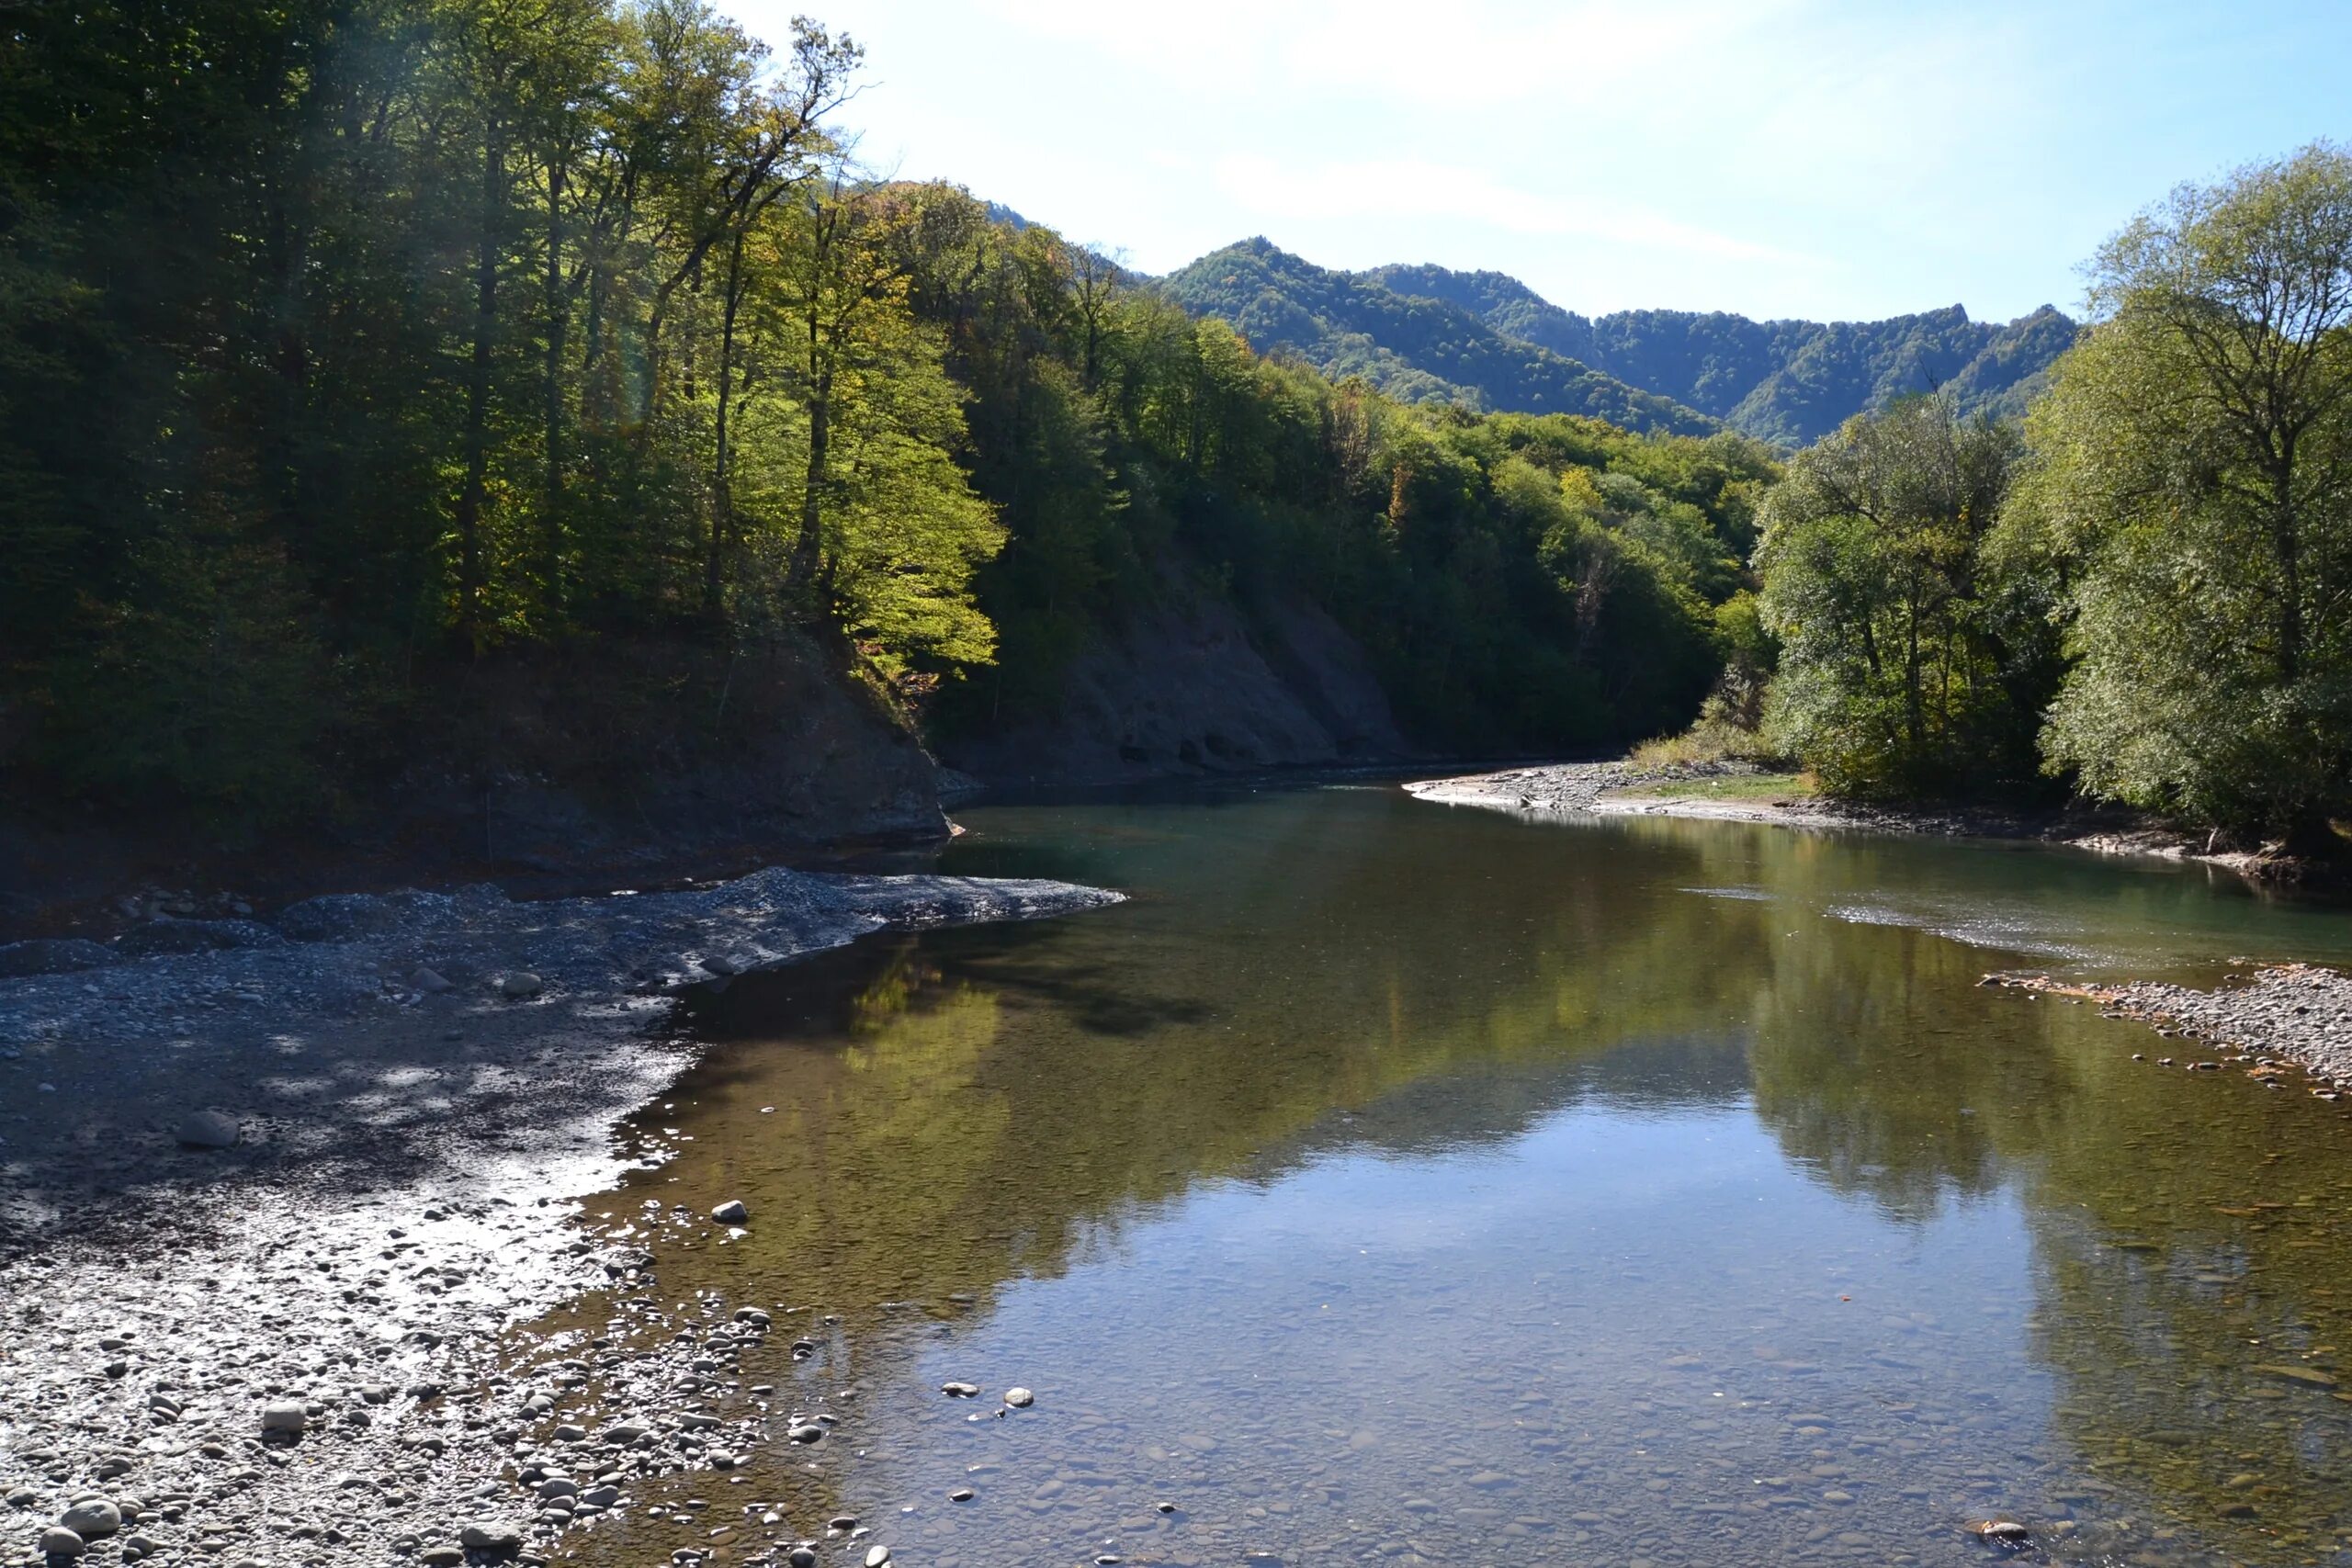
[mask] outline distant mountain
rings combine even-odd
[[[1517,279],[1503,274],[1397,265],[1358,274],[1323,270],[1258,238],[1204,255],[1162,283],[1188,310],[1227,318],[1262,349],[1288,346],[1331,374],[1360,373],[1394,394],[1415,400],[1453,399],[1487,409],[1590,413],[1635,429],[1703,430],[1713,420],[1769,441],[1795,446],[1819,438],[1851,415],[1907,393],[1947,388],[1967,412],[2020,412],[2077,330],[2070,319],[2049,306],[2007,325],[1972,321],[1961,306],[1871,322],[1756,321],[1730,313],[1638,310],[1589,319],[1550,303]]]
[[[2019,412],[2042,383],[2047,367],[2073,341],[2076,323],[2049,305],[2007,325],[1972,321],[1962,306],[1868,322],[1758,321],[1723,312],[1635,310],[1589,319],[1554,305],[1507,274],[1399,265],[1378,268],[1369,275],[1399,293],[1441,299],[1474,312],[1496,331],[1569,355],[1638,387],[1670,397],[1760,438],[1802,445],[1829,432],[1851,414],[1907,393],[1947,388],[1966,412]]]
[[[1290,350],[1332,376],[1358,375],[1392,395],[1410,400],[1450,400],[1488,410],[1576,413],[1600,418],[1630,429],[1702,434],[1718,427],[1716,420],[1667,397],[1638,389],[1553,349],[1496,330],[1473,310],[1453,300],[1399,292],[1375,276],[1325,270],[1258,237],[1209,254],[1160,281],[1160,287],[1190,313],[1228,320],[1261,351]]]

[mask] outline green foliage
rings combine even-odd
[[[1209,254],[1164,279],[1159,287],[1191,312],[1229,320],[1254,343],[1299,355],[1336,378],[1356,377],[1402,400],[1451,402],[1464,407],[1587,415],[1636,429],[1697,434],[1712,428],[1711,420],[1668,399],[1627,384],[1550,348],[1504,334],[1454,302],[1396,291],[1374,276],[1338,273],[1316,266],[1258,238]]]
[[[1552,305],[1515,278],[1493,272],[1461,273],[1432,266],[1390,266],[1370,275],[1397,292],[1441,300],[1473,312],[1498,333],[1542,346],[1656,394],[1669,397],[1760,439],[1796,444],[1825,436],[1853,413],[1882,407],[1901,397],[1941,389],[1952,395],[1963,413],[2018,414],[2073,336],[2074,324],[2050,307],[2006,326],[1972,322],[1959,307],[1872,322],[1756,321],[1724,312],[1634,310],[1589,319]]]
[[[2032,727],[2046,692],[2036,683],[2049,659],[2029,607],[2044,587],[2032,571],[1998,571],[1986,546],[2007,495],[2019,446],[2014,428],[1961,417],[1947,398],[1901,401],[1883,414],[1856,416],[1833,437],[1799,455],[1763,508],[1761,624],[1781,645],[1765,721],[1772,743],[1803,759],[1834,793],[1859,796],[1921,795],[2031,775]]]
[[[494,728],[452,713],[506,671],[582,670],[693,645],[677,667],[730,671],[762,649],[826,647],[948,726],[993,725],[1055,699],[1071,660],[1180,576],[1221,583],[1246,612],[1316,603],[1367,647],[1403,720],[1434,745],[1535,749],[1627,738],[1686,719],[1722,660],[1714,606],[1738,592],[1771,457],[1744,438],[1700,434],[1709,422],[1431,303],[1351,286],[1349,308],[1434,367],[1563,413],[1491,417],[1408,402],[1259,346],[1046,230],[1002,220],[959,189],[865,182],[835,123],[861,60],[855,45],[802,19],[772,52],[705,0],[28,1],[11,9],[0,91],[0,479],[11,495],[0,562],[0,694],[12,794],[256,820],[323,809],[418,754],[492,769]]]
[[[2279,162],[2245,168],[2214,186],[2183,186],[2108,244],[2092,271],[2098,321],[2059,367],[2052,392],[2030,424],[2039,459],[2013,548],[2064,562],[2072,580],[2074,668],[2050,716],[2045,741],[2052,768],[2074,770],[2086,791],[2243,829],[2324,842],[2325,818],[2352,807],[2352,153],[2323,144]]]
[[[0,557],[0,704],[28,743],[7,761],[16,790],[249,816],[315,807],[331,795],[356,708],[375,727],[429,717],[463,664],[496,651],[666,635],[734,645],[789,626],[852,638],[896,679],[934,679],[990,658],[994,630],[973,604],[972,578],[1004,536],[965,470],[964,395],[946,373],[944,333],[913,310],[900,214],[849,180],[828,125],[860,60],[855,46],[804,21],[774,54],[702,0],[297,0],[286,5],[32,1],[11,8],[0,91],[0,478],[12,495]]]
[[[970,390],[974,482],[1010,525],[1011,544],[980,576],[980,604],[1002,630],[997,669],[942,694],[935,722],[962,734],[1012,721],[1058,700],[1068,661],[1149,604],[1170,576],[1199,574],[1249,608],[1305,600],[1319,605],[1363,643],[1408,730],[1446,747],[1548,748],[1625,739],[1688,717],[1720,663],[1710,604],[1738,589],[1758,495],[1778,471],[1767,449],[1737,437],[1641,436],[1591,419],[1486,417],[1396,401],[1357,380],[1334,381],[1292,357],[1262,357],[1225,321],[1192,319],[1157,290],[1135,286],[1102,261],[1038,227],[1001,225],[962,192],[929,186],[910,194],[927,248],[914,269],[920,310],[946,327],[951,369]]]

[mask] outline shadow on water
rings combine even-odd
[[[2338,953],[2346,935],[2309,909],[2218,900],[2196,879],[2071,858],[1659,820],[1541,827],[1339,790],[1242,799],[1022,807],[975,813],[948,870],[1091,878],[1133,891],[1132,903],[1069,921],[890,938],[726,987],[692,1021],[716,1047],[645,1124],[679,1151],[591,1212],[746,1198],[756,1217],[739,1241],[664,1247],[663,1296],[839,1314],[814,1360],[746,1359],[743,1381],[855,1392],[857,1453],[762,1459],[748,1483],[798,1529],[848,1506],[910,1563],[1219,1562],[1259,1550],[1292,1562],[1971,1562],[1970,1517],[2022,1516],[2053,1561],[2165,1562],[2338,1561],[2352,1520],[2352,1410],[2334,1384],[2352,1262],[2352,1127],[2308,1096],[2132,1062],[2151,1036],[2086,1009],[1976,985],[1984,970],[2034,961],[2203,969],[2231,953]],[[566,1549],[593,1561],[646,1561],[707,1539],[625,1512]],[[1037,1411],[985,1422],[935,1391],[946,1377],[1037,1388]],[[648,1500],[713,1485],[691,1474],[647,1487]]]

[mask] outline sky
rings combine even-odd
[[[863,90],[842,117],[868,168],[906,178],[946,178],[1155,274],[1254,233],[1328,267],[1426,262],[1511,273],[1559,305],[1589,314],[1638,307],[1733,310],[1757,318],[1870,319],[1961,303],[1981,320],[2080,303],[2080,264],[2136,211],[2171,188],[2322,139],[2352,140],[2352,0],[2110,4],[2101,0],[718,0],[756,35],[780,40],[799,10],[866,46]]]

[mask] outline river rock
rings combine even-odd
[[[102,944],[83,939],[32,939],[0,944],[0,977],[14,977],[73,972],[102,966],[117,962],[118,953]]]
[[[55,1558],[78,1558],[84,1554],[85,1547],[83,1538],[76,1532],[62,1526],[52,1526],[43,1530],[39,1539],[39,1551],[45,1556]]]
[[[420,966],[412,975],[412,983],[418,991],[427,994],[443,994],[452,989],[452,982],[437,971],[428,966]]]
[[[100,1495],[76,1500],[60,1517],[59,1525],[74,1532],[85,1541],[114,1535],[121,1527],[121,1515],[117,1504]]]
[[[176,1141],[187,1148],[221,1149],[234,1146],[240,1140],[241,1129],[237,1122],[219,1112],[207,1110],[191,1112],[181,1121],[175,1131]]]
[[[520,1549],[524,1539],[522,1529],[514,1523],[494,1520],[471,1523],[460,1531],[459,1541],[467,1549],[493,1553],[512,1552]]]
[[[526,999],[540,995],[544,989],[544,981],[538,975],[526,971],[508,972],[500,981],[500,993],[508,999]]]
[[[403,929],[424,929],[449,923],[460,911],[460,901],[471,896],[475,906],[486,903],[478,890],[469,888],[455,896],[403,890],[384,894],[343,894],[321,896],[288,906],[278,914],[276,925],[284,935],[303,942],[348,942],[363,936],[387,934]]]
[[[882,1568],[891,1561],[891,1549],[885,1545],[876,1545],[867,1551],[864,1560],[865,1568]]]
[[[973,1398],[978,1396],[981,1391],[978,1385],[963,1382],[950,1382],[941,1385],[941,1392],[952,1398]]]
[[[306,1427],[307,1417],[304,1406],[299,1403],[288,1401],[273,1402],[265,1408],[261,1422],[262,1429],[266,1433],[301,1434]]]
[[[132,957],[177,954],[281,944],[285,940],[277,931],[255,921],[241,919],[198,919],[164,917],[130,931],[116,939],[114,946],[119,955]]]
[[[1035,1397],[1031,1390],[1024,1387],[1013,1387],[1005,1392],[1002,1397],[1005,1405],[1015,1408],[1027,1408],[1033,1404]]]
[[[741,1224],[747,1223],[749,1217],[748,1207],[740,1200],[730,1200],[711,1210],[711,1217],[721,1224]]]

